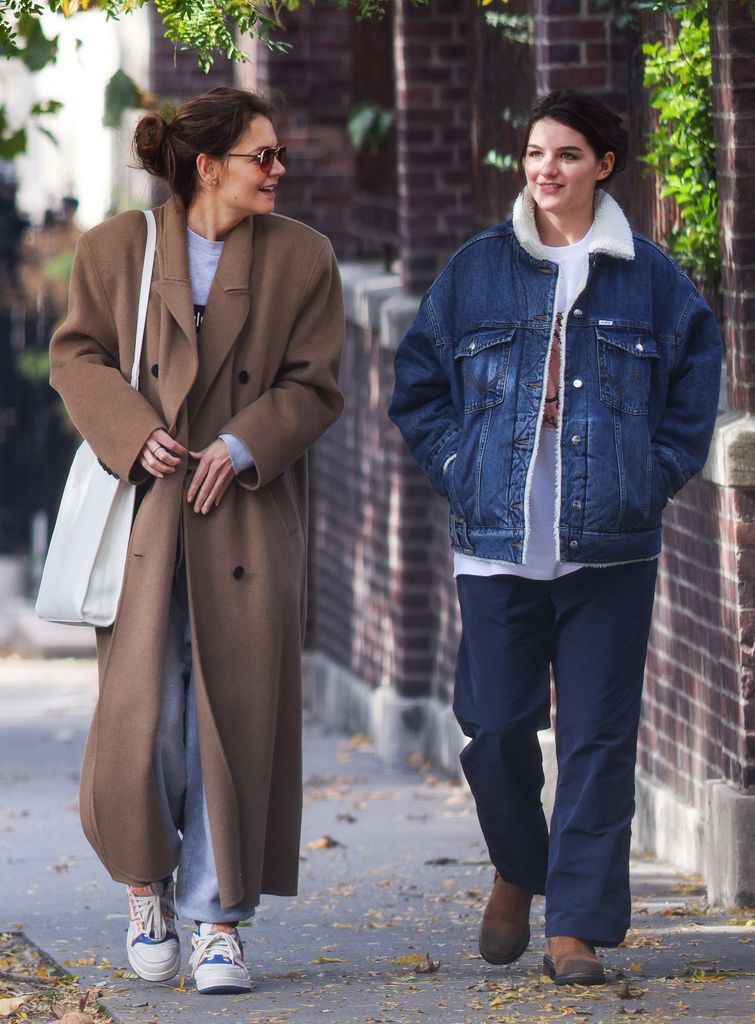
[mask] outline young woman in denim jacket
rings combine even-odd
[[[595,98],[569,90],[552,93],[537,104],[531,116],[520,164],[527,181],[510,221],[481,233],[463,245],[429,290],[396,356],[396,386],[390,413],[434,488],[447,497],[462,625],[454,698],[455,713],[470,741],[460,756],[496,873],[480,932],[480,952],[492,964],[512,963],[528,949],[531,895],[546,894],[546,971],[558,983],[601,984],[605,977],[594,947],[619,945],[630,923],[629,851],[641,693],[661,535],[662,507],[704,464],[714,424],[719,390],[721,339],[713,314],[684,273],[654,244],[634,232],[604,186],[624,167],[628,138],[617,117]],[[549,722],[551,668],[557,697],[556,742],[559,769],[554,810],[548,830],[541,803],[542,761],[536,732]]]

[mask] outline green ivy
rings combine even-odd
[[[678,28],[674,42],[670,45],[660,42],[645,43],[642,48],[645,56],[644,83],[650,92],[650,104],[657,113],[657,128],[648,135],[648,151],[642,159],[661,180],[661,196],[673,198],[679,209],[681,223],[673,229],[666,241],[675,258],[692,273],[717,286],[720,278],[719,228],[713,119],[712,73],[708,19],[699,17],[699,2],[687,6],[698,9],[674,14]]]

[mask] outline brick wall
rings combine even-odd
[[[469,45],[469,19],[472,0],[430,0],[428,7],[414,7],[409,0],[396,0],[394,50],[396,86],[399,187],[399,223],[402,283],[408,293],[422,293],[461,242],[469,235],[473,220],[472,161],[470,151],[470,125],[471,119],[469,69],[473,57]]]
[[[276,124],[280,140],[289,147],[288,168],[277,203],[278,212],[303,221],[328,235],[340,257],[354,254],[354,241],[350,226],[350,213],[353,191],[355,154],[347,136],[346,124],[353,105],[352,86],[352,14],[348,11],[302,4],[298,11],[283,12],[284,30],[279,37],[292,46],[289,52],[271,51],[258,43],[251,46],[251,63],[239,69],[239,79],[247,87],[269,93],[279,100]]]
[[[717,168],[722,234],[724,315],[727,322],[729,395],[731,407],[746,412],[755,412],[755,207],[752,201],[752,182],[755,171],[755,25],[745,6],[736,0],[717,4],[711,36],[713,63],[717,152]]]
[[[737,492],[697,478],[682,491],[664,516],[664,549],[656,597],[653,629],[647,665],[644,709],[639,748],[639,764],[650,776],[670,786],[682,801],[697,809],[704,805],[703,787],[707,779],[723,776],[741,788],[747,785],[743,760],[739,654],[738,571],[736,550]]]
[[[316,447],[313,460],[313,499],[312,546],[316,552],[312,575],[308,645],[329,657],[373,688],[391,686],[403,697],[448,696],[448,638],[453,645],[456,611],[453,590],[449,585],[450,567],[444,501],[433,493],[386,414],[393,386],[393,356],[374,331],[350,324],[340,382],[346,398],[345,414]]]
[[[626,110],[628,77],[627,63],[628,51],[627,34],[613,23],[604,6],[593,0],[534,0],[533,8],[535,16],[536,86],[538,93],[542,94],[558,88],[575,88],[597,93],[610,105],[620,110]]]

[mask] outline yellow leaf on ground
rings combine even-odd
[[[331,957],[325,956],[321,956],[316,959],[310,962],[313,964],[343,963],[348,962],[342,958]]]
[[[402,956],[395,957],[393,962],[400,964],[420,964],[424,959],[424,957],[418,954],[410,954]]]

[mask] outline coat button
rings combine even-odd
[[[584,312],[580,309],[574,309],[573,312],[573,316],[576,317],[582,317]]]
[[[581,443],[582,439],[580,435],[573,435],[571,439],[571,443],[575,446],[579,446]]]
[[[635,349],[638,353],[642,353],[644,350],[644,345],[638,340],[635,346]]]
[[[579,546],[579,542],[576,540],[571,540],[569,544],[569,548],[572,550],[576,550]]]
[[[248,382],[250,378],[249,377],[249,373],[245,370],[239,371],[238,378],[240,383],[244,384]]]
[[[580,511],[582,508],[582,502],[577,499],[572,502],[572,508],[577,511]]]
[[[573,380],[573,387],[578,389],[582,388],[583,384],[582,380],[578,378],[577,378]]]
[[[159,368],[158,364],[153,364],[151,367],[151,371],[152,375],[156,378],[158,377],[159,369]]]
[[[243,566],[238,566],[234,568],[232,575],[236,580],[240,580],[244,575],[245,570]]]

